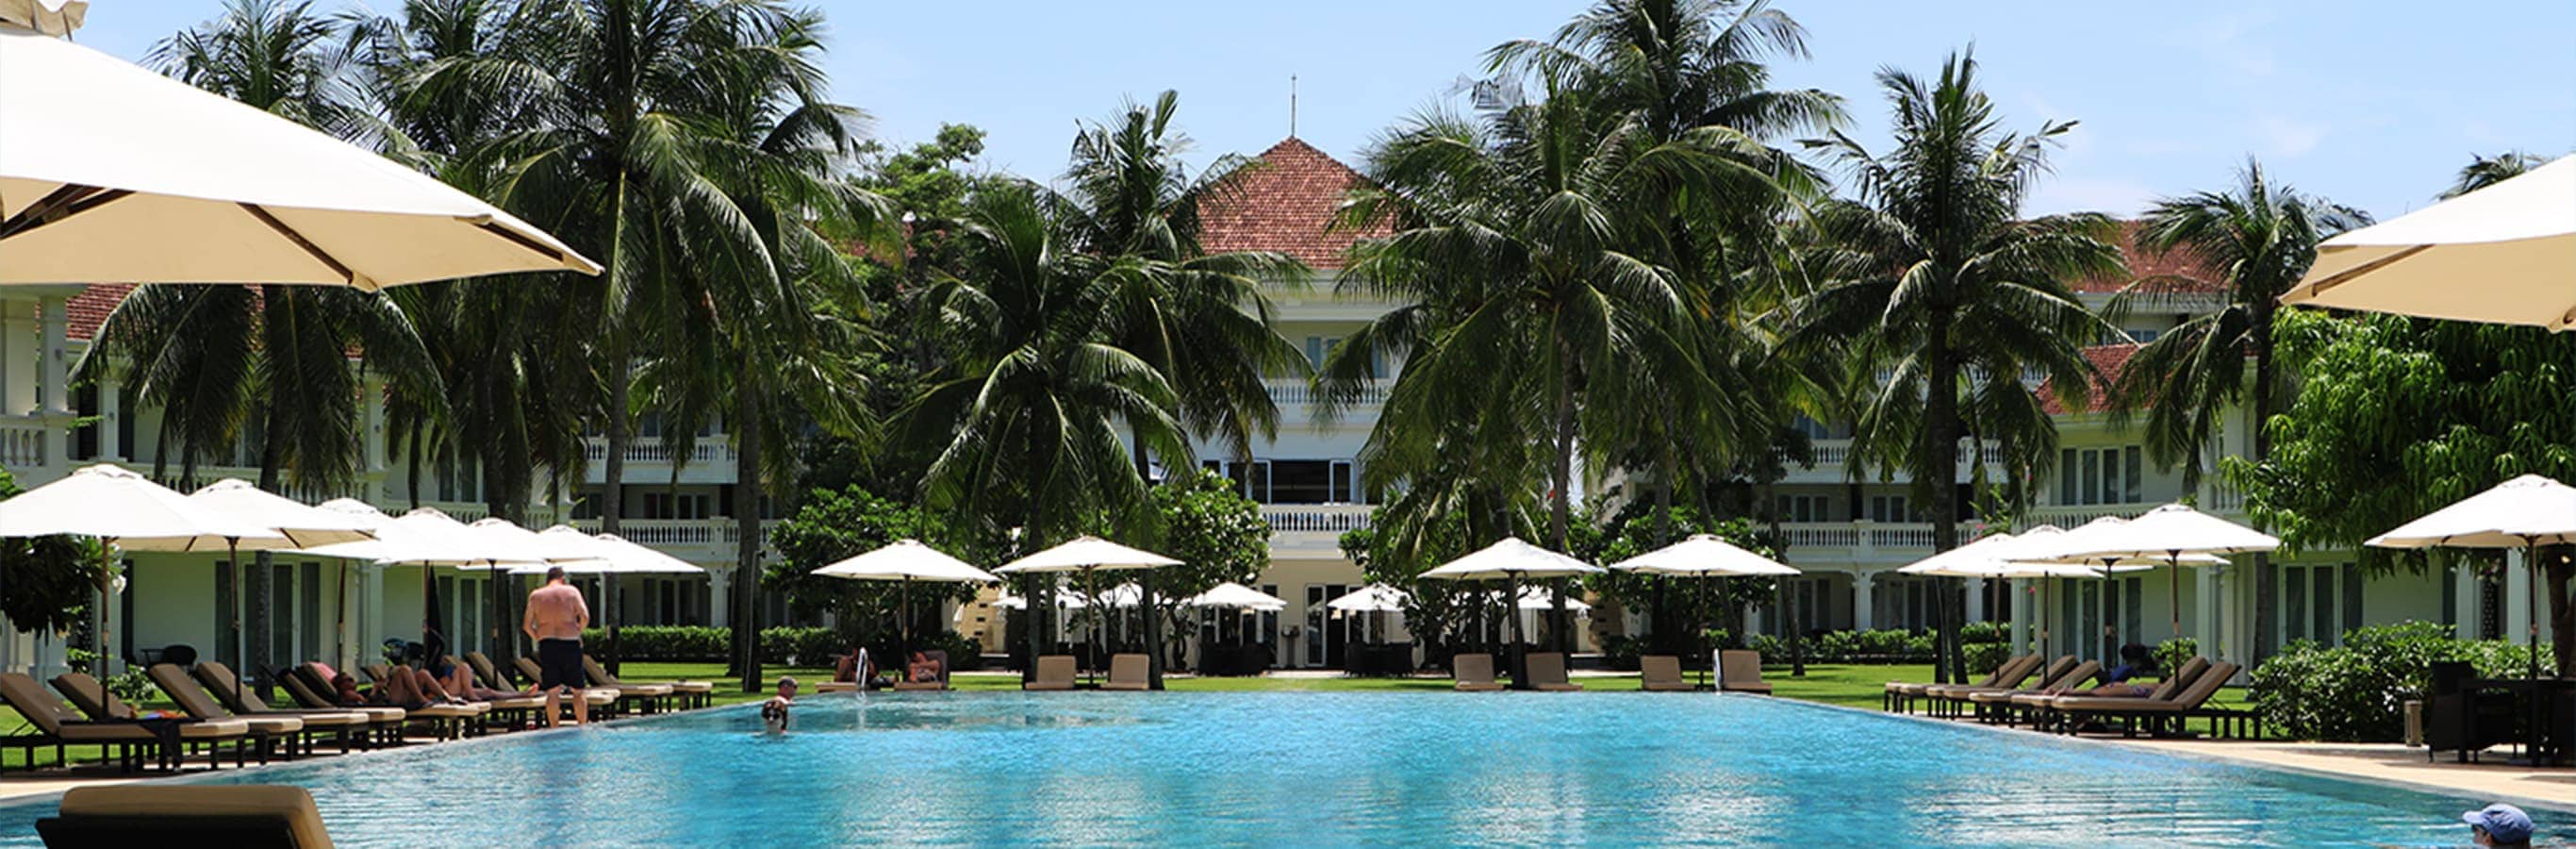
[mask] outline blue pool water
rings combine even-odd
[[[812,846],[873,842],[992,844],[1595,844],[2136,845],[2457,845],[2466,841],[2456,816],[2484,801],[1753,697],[1680,694],[1223,693],[1219,694],[956,694],[807,697],[790,736],[763,737],[751,706],[572,731],[526,734],[214,774],[202,781],[299,784],[312,789],[335,839],[345,846],[568,845]],[[34,844],[32,821],[55,807],[47,801],[0,807],[0,845]],[[2544,835],[2576,835],[2567,814],[2536,810]]]

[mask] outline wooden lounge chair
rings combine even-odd
[[[353,711],[364,713],[370,717],[371,748],[377,745],[397,745],[403,742],[402,728],[408,720],[408,712],[402,708],[382,705],[342,706],[323,693],[333,691],[330,682],[324,680],[321,671],[309,662],[280,670],[277,679],[280,686],[302,709]]]
[[[927,650],[922,653],[925,658],[934,662],[938,671],[936,681],[926,682],[916,682],[900,678],[894,682],[894,689],[898,691],[945,691],[950,689],[950,667],[947,653],[943,650]]]
[[[121,785],[72,788],[63,795],[57,816],[36,820],[35,828],[48,847],[208,846],[254,846],[293,849],[328,849],[332,844],[311,795],[302,787],[269,785],[225,786],[188,786]]]
[[[307,737],[326,731],[334,732],[342,755],[351,751],[354,742],[372,744],[377,717],[367,712],[355,710],[282,710],[270,707],[252,688],[243,687],[237,676],[220,661],[204,660],[190,672],[203,688],[214,696],[219,706],[233,714],[248,718],[267,716],[292,716],[304,722]],[[398,723],[402,720],[398,714],[393,721]]]
[[[24,749],[32,770],[34,750],[51,746],[55,751],[57,764],[62,764],[65,745],[97,745],[116,757],[121,769],[139,769],[146,755],[151,755],[162,769],[175,769],[186,753],[183,749],[191,743],[208,745],[210,766],[218,766],[216,745],[233,742],[237,766],[245,761],[239,743],[248,733],[247,723],[239,721],[175,722],[181,749],[164,746],[165,738],[158,731],[138,722],[89,720],[64,708],[61,701],[50,695],[28,674],[0,671],[0,699],[17,712],[32,732],[0,736],[0,747]]]
[[[1463,653],[1452,656],[1451,663],[1456,691],[1483,692],[1500,691],[1504,687],[1496,680],[1493,656],[1488,653]]]
[[[1525,660],[1529,673],[1529,689],[1541,691],[1560,692],[1578,691],[1583,689],[1582,685],[1571,683],[1567,678],[1566,657],[1563,653],[1547,652],[1526,654]]]
[[[2069,695],[2052,700],[2049,707],[2060,715],[2060,727],[2068,733],[2079,733],[2090,720],[2120,720],[2123,736],[2134,736],[2144,722],[2152,734],[2174,734],[2183,732],[2188,718],[2210,718],[2213,733],[2219,733],[2223,723],[2238,727],[2240,737],[2248,724],[2254,736],[2260,736],[2259,718],[2247,711],[2206,708],[2207,701],[2242,669],[2236,664],[2218,661],[2180,690],[2166,699],[2147,699]]]
[[[641,684],[626,682],[610,672],[593,657],[584,653],[585,672],[594,683],[617,689],[622,693],[638,688],[650,695],[657,689],[664,690],[659,697],[662,703],[657,710],[675,707],[689,708],[704,707],[711,703],[714,686],[713,682],[684,680]]]
[[[614,715],[621,693],[613,688],[591,687],[579,691],[594,713],[603,716]],[[523,656],[515,660],[515,669],[534,687],[543,681],[541,669],[532,657]],[[539,691],[538,696],[542,699],[543,693]]]
[[[2015,713],[2030,717],[2035,727],[2045,730],[2050,727],[2058,717],[2052,703],[2060,697],[2092,695],[2086,692],[2071,692],[2042,690],[2015,694],[2010,699],[2010,710],[2005,716],[2007,724],[2012,724]],[[2209,660],[2195,657],[2162,681],[2143,698],[2151,700],[2171,699],[2209,668]]]
[[[2098,661],[2086,660],[2055,677],[2044,681],[2034,687],[2017,690],[1987,690],[1965,693],[1963,698],[1954,700],[1969,705],[1976,719],[1986,722],[2011,721],[2013,713],[2013,699],[2033,695],[2057,696],[2087,685],[2102,674],[2103,669]]]
[[[1023,683],[1023,691],[1065,691],[1074,689],[1076,676],[1075,658],[1070,655],[1044,655],[1038,657],[1032,680]]]
[[[1923,696],[1927,705],[1927,713],[1946,718],[1961,716],[1961,709],[1970,706],[1969,696],[1981,692],[2010,692],[2022,689],[2022,685],[2035,673],[2039,680],[2044,683],[2055,679],[2081,663],[2076,656],[2068,653],[2051,662],[2044,668],[2026,667],[2018,677],[1999,678],[1997,684],[1984,686],[1966,684],[1932,685],[1925,687]]]
[[[584,652],[582,659],[585,674],[591,686],[613,689],[622,701],[641,706],[643,713],[658,713],[669,704],[676,690],[672,684],[628,684],[609,674],[607,670],[591,656]]]
[[[1698,687],[1684,679],[1679,658],[1671,655],[1649,655],[1640,657],[1641,691],[1657,692],[1695,691]]]
[[[2043,658],[2035,653],[2006,659],[1985,677],[1968,686],[1977,687],[2016,686],[2034,672]],[[1934,686],[1947,686],[1918,682],[1887,682],[1883,696],[1883,709],[1893,712],[1910,713],[1915,701],[1925,697],[1928,689]]]
[[[1761,657],[1758,652],[1747,650],[1727,650],[1719,652],[1719,679],[1717,685],[1720,691],[1745,692],[1767,695],[1772,694],[1772,687],[1763,681],[1761,675]]]
[[[216,702],[182,670],[176,664],[163,663],[152,665],[145,670],[148,678],[186,714],[200,720],[239,718],[247,723],[260,763],[266,763],[273,749],[281,749],[280,754],[290,760],[297,754],[299,743],[309,743],[305,721],[296,717],[235,717]],[[67,695],[96,686],[97,682],[80,673],[70,673],[56,679],[57,688],[78,688],[63,690]],[[111,710],[121,705],[112,701],[113,695],[101,687],[89,691],[105,696],[109,701],[106,706]],[[87,680],[87,687],[75,681],[66,685],[75,676]],[[75,704],[80,704],[80,697],[72,696]]]
[[[492,709],[491,704],[486,702],[468,702],[461,704],[423,704],[419,706],[405,706],[408,722],[428,725],[434,737],[444,740],[479,735],[487,729],[486,721]],[[387,670],[387,677],[378,679],[380,693],[392,675],[413,673],[409,667],[397,666]]]
[[[1102,690],[1125,691],[1144,691],[1149,689],[1149,656],[1139,653],[1112,654],[1108,678],[1099,685]]]

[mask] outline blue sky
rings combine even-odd
[[[1887,113],[1871,75],[1883,65],[1929,74],[1948,52],[1974,42],[1988,88],[2017,129],[2055,118],[2082,121],[2032,202],[2034,213],[2084,209],[2130,215],[2155,196],[2224,187],[2248,153],[2297,187],[2388,217],[2425,205],[2472,153],[2518,148],[2556,157],[2576,148],[2576,3],[2545,0],[2432,5],[2371,2],[1879,2],[1788,0],[1776,4],[1808,26],[1813,58],[1777,64],[1779,85],[1824,88],[1849,98],[1857,137],[1882,146]],[[925,139],[943,122],[971,123],[989,130],[992,166],[1043,179],[1060,171],[1076,121],[1105,117],[1123,100],[1178,88],[1183,126],[1199,143],[1199,160],[1224,152],[1257,153],[1288,134],[1288,77],[1299,77],[1298,136],[1348,162],[1382,129],[1451,90],[1496,42],[1548,35],[1584,3],[1297,0],[1293,2],[834,2],[820,3],[833,23],[832,73],[837,98],[877,115],[877,136],[895,142]],[[217,14],[218,0],[96,0],[79,41],[138,60],[159,37]]]

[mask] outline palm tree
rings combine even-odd
[[[924,497],[936,508],[954,510],[994,532],[1019,525],[1021,550],[1030,551],[1108,522],[1133,523],[1147,500],[1143,480],[1133,472],[1124,433],[1155,456],[1185,460],[1190,456],[1179,411],[1179,392],[1149,361],[1118,344],[1126,329],[1114,308],[1120,282],[1102,260],[1073,250],[1070,228],[1050,217],[1036,187],[1019,185],[987,190],[969,201],[958,273],[947,274],[924,295],[934,332],[949,360],[928,389],[899,414],[903,434],[936,454],[923,482]],[[1026,628],[1032,661],[1038,655],[1047,604],[1031,593],[1031,627]]]
[[[2547,162],[2543,157],[2520,151],[2508,151],[2493,155],[2473,155],[2472,162],[2461,169],[2451,186],[2439,196],[2444,199],[2453,198],[2513,178]]]
[[[2229,409],[2248,409],[2253,463],[2264,461],[2271,441],[2262,423],[2269,420],[2282,387],[2275,359],[2273,326],[2279,299],[2306,274],[2321,240],[2368,221],[2367,214],[2308,195],[2270,179],[2259,162],[2249,159],[2231,190],[2160,199],[2145,216],[2138,238],[2150,250],[2183,252],[2224,276],[2225,306],[2191,318],[2142,347],[2122,371],[2113,394],[2115,423],[2123,424],[2142,413],[2145,449],[2163,468],[2182,467],[2186,492],[2198,488],[2203,456]],[[2270,652],[2277,574],[2267,559],[2256,565],[2256,658]],[[2154,297],[2180,281],[2152,278],[2132,282],[2122,298]]]
[[[143,286],[113,310],[81,368],[93,370],[118,359],[132,364],[143,397],[168,403],[163,434],[180,436],[189,471],[206,451],[246,434],[258,438],[259,487],[277,492],[289,481],[309,489],[336,489],[353,483],[359,473],[364,370],[382,372],[397,395],[436,399],[441,389],[422,342],[407,316],[384,295],[342,287],[274,286],[248,287]],[[179,79],[262,110],[329,131],[348,131],[357,114],[333,24],[302,3],[232,0],[218,19],[178,33],[154,46],[149,61]],[[271,670],[271,557],[263,551],[248,578],[249,669]],[[218,601],[231,609],[232,566],[218,571]],[[239,638],[240,627],[227,617],[220,653],[228,655]],[[350,361],[351,350],[363,351],[363,367]]]
[[[666,295],[651,302],[649,324],[664,329],[665,343],[641,359],[638,376],[649,406],[663,413],[675,456],[688,457],[701,423],[720,411],[737,443],[734,659],[747,693],[761,687],[757,647],[764,481],[788,481],[791,458],[769,446],[786,445],[806,423],[845,438],[857,438],[868,423],[858,353],[866,342],[864,329],[831,314],[826,305],[861,299],[860,284],[828,234],[871,244],[892,254],[901,235],[887,201],[838,178],[837,170],[851,160],[864,113],[824,100],[822,78],[810,64],[799,61],[744,79],[721,99],[723,132],[706,136],[707,149],[693,153],[758,238],[743,250],[721,252],[673,277]],[[809,58],[819,52],[820,15],[801,11],[760,32],[775,55]],[[803,414],[791,416],[766,411],[787,405]]]
[[[2037,371],[2070,393],[2089,387],[2096,375],[2080,349],[2109,327],[2082,304],[2063,282],[2122,268],[2107,219],[2089,214],[2024,218],[2021,202],[2047,167],[2047,149],[2072,123],[2051,123],[2026,136],[2003,131],[1990,100],[1978,89],[1972,53],[1947,59],[1937,80],[1929,82],[1892,68],[1877,75],[1894,111],[1894,150],[1877,155],[1842,133],[1809,143],[1846,171],[1857,199],[1824,204],[1816,217],[1827,252],[1821,265],[1830,283],[1800,306],[1795,333],[1846,345],[1860,374],[1885,379],[1853,382],[1855,386],[1878,386],[1859,417],[1857,441],[1874,444],[1911,472],[1918,489],[1926,491],[1936,551],[1958,545],[1958,451],[1964,425],[2000,394],[2029,393],[2020,376]],[[1958,600],[1947,591],[1935,614],[1944,646],[1953,646]]]
[[[1305,378],[1309,365],[1300,351],[1273,328],[1273,306],[1260,288],[1264,285],[1302,286],[1308,269],[1285,254],[1255,251],[1205,252],[1200,244],[1198,212],[1203,202],[1236,200],[1233,173],[1258,166],[1229,155],[1192,177],[1181,160],[1192,144],[1174,125],[1178,93],[1166,90],[1149,105],[1128,104],[1109,122],[1088,124],[1076,135],[1062,193],[1046,196],[1051,213],[1072,229],[1074,248],[1098,257],[1116,291],[1110,307],[1117,316],[1119,344],[1160,371],[1180,395],[1182,420],[1192,433],[1219,440],[1239,457],[1249,457],[1253,440],[1275,438],[1279,414],[1263,380],[1271,376]],[[1141,470],[1151,459],[1140,450],[1133,458]]]

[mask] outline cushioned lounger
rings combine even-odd
[[[1451,665],[1455,682],[1454,688],[1459,691],[1476,692],[1498,691],[1504,688],[1496,679],[1492,654],[1485,653],[1463,653],[1452,656]]]
[[[1648,655],[1640,658],[1640,687],[1642,691],[1659,692],[1692,691],[1697,689],[1695,685],[1684,680],[1679,658],[1671,655]]]
[[[1025,691],[1066,691],[1074,688],[1077,669],[1074,656],[1069,655],[1043,655],[1038,658],[1032,680],[1022,683]]]
[[[1126,653],[1112,655],[1108,678],[1101,683],[1101,689],[1119,691],[1143,691],[1149,689],[1148,658],[1145,654]]]
[[[51,746],[56,749],[56,762],[61,764],[64,745],[100,745],[117,755],[120,766],[130,769],[141,766],[144,754],[154,755],[163,768],[176,768],[184,752],[165,749],[163,735],[136,722],[86,719],[63,708],[61,701],[46,693],[33,678],[22,673],[0,672],[0,700],[16,710],[33,732],[0,737],[0,746],[24,749],[31,757],[36,748]],[[247,724],[239,721],[182,722],[176,726],[182,746],[192,743],[214,744],[239,741],[248,733]],[[235,745],[236,763],[242,763],[243,751]],[[209,765],[217,764],[210,749]]]
[[[1555,692],[1580,691],[1583,686],[1569,682],[1567,674],[1567,659],[1563,653],[1530,653],[1523,659],[1529,671],[1530,689]]]
[[[1719,653],[1719,689],[1723,691],[1748,692],[1769,695],[1773,688],[1763,681],[1761,675],[1761,657],[1758,652],[1747,650],[1728,650]]]
[[[348,710],[281,710],[270,707],[253,688],[243,687],[237,676],[224,664],[212,660],[199,662],[191,671],[197,682],[213,695],[221,707],[233,714],[248,717],[288,715],[304,722],[308,736],[325,730],[334,732],[342,753],[348,753],[354,744],[372,741],[371,727],[375,719],[367,713]]]
[[[37,832],[50,847],[205,846],[258,846],[285,849],[328,849],[332,844],[310,793],[301,787],[270,785],[226,786],[171,786],[127,785],[73,788],[60,799],[58,815],[35,822]]]

